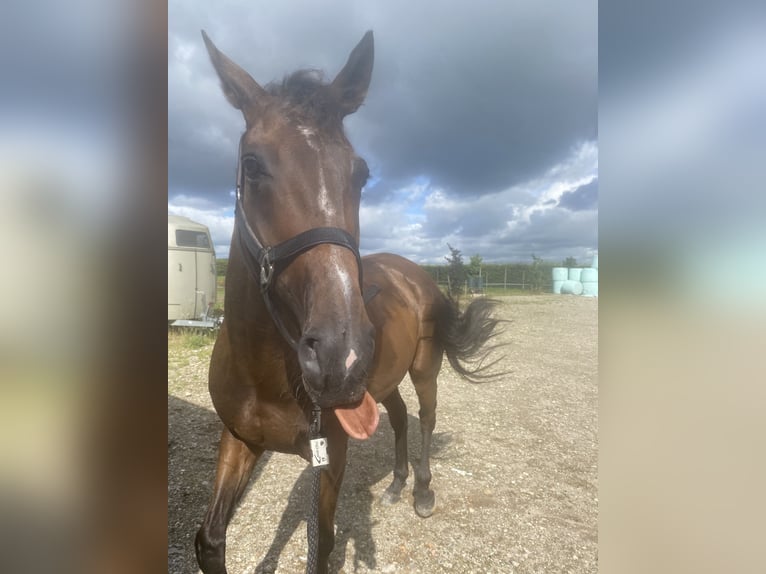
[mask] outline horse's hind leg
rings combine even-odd
[[[430,467],[430,454],[431,440],[436,421],[437,389],[437,376],[441,366],[443,352],[432,339],[420,339],[415,358],[410,369],[410,375],[418,397],[420,407],[419,412],[422,442],[420,463],[415,472],[415,482],[413,492],[415,509],[418,515],[425,518],[432,515],[435,503],[434,491],[429,488],[432,477]]]
[[[221,438],[213,496],[201,526],[196,536],[195,545],[197,559],[203,574],[226,574],[225,561],[226,529],[237,503],[244,491],[257,460],[263,451],[254,453],[242,442],[233,436],[228,429],[224,429]]]
[[[406,483],[408,471],[407,429],[408,425],[406,406],[398,390],[395,390],[382,402],[388,412],[388,416],[395,435],[395,460],[393,473],[394,477],[392,482],[381,497],[381,501],[387,504],[397,503],[401,497],[401,492]]]

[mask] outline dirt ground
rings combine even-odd
[[[393,434],[382,406],[379,430],[369,441],[350,441],[349,461],[336,515],[337,535],[330,570],[341,573],[597,573],[597,483],[598,299],[571,296],[539,295],[500,298],[499,316],[511,320],[502,338],[507,344],[501,369],[510,371],[501,381],[474,386],[458,378],[445,359],[439,381],[439,402],[432,454],[432,487],[436,493],[436,510],[431,518],[419,519],[412,507],[412,471],[402,501],[387,507],[377,501],[392,479]],[[192,544],[211,492],[221,425],[207,395],[207,372],[212,343],[193,350],[169,336],[168,378],[169,572],[175,574],[198,573]],[[267,453],[257,465],[253,478],[228,529],[227,567],[230,574],[304,573],[306,557],[306,531],[310,470],[304,461],[294,456]],[[408,379],[400,386],[410,414],[409,452],[411,461],[417,461],[420,452],[417,398]]]

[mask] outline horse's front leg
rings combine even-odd
[[[257,460],[264,451],[254,452],[246,445],[236,438],[225,428],[221,437],[213,496],[204,519],[195,539],[196,556],[203,574],[226,574],[225,560],[226,528],[233,514],[236,504],[244,492]]]
[[[319,530],[318,573],[325,574],[328,570],[328,564],[329,556],[334,547],[335,537],[334,521],[338,498],[345,471],[348,437],[334,416],[328,413],[324,417],[324,433],[327,438],[328,446],[329,466],[321,471],[319,515]]]

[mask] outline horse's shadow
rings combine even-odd
[[[175,574],[199,572],[194,552],[193,540],[203,518],[204,510],[199,511],[200,505],[209,501],[212,491],[219,443],[223,426],[216,413],[173,396],[168,395],[168,572]],[[272,454],[268,452],[262,456],[253,472],[250,484],[256,483]],[[199,476],[207,476],[207,480],[201,481]]]
[[[210,498],[222,425],[215,413],[169,395],[168,400],[169,443],[168,448],[169,492],[168,525],[169,529],[168,572],[198,572],[193,547],[193,537],[202,519],[202,512],[189,511]],[[377,432],[365,442],[349,440],[348,460],[335,518],[337,529],[335,547],[330,556],[330,572],[338,573],[348,559],[353,560],[354,571],[362,564],[373,570],[376,566],[376,545],[372,535],[372,509],[376,502],[372,488],[382,480],[387,487],[393,477],[394,451],[394,436],[386,413],[382,411]],[[305,537],[312,469],[308,465],[298,477],[294,484],[267,554],[255,569],[256,574],[274,573],[282,552],[293,535],[303,536],[302,545],[306,546]],[[419,419],[409,415],[408,449],[411,465],[417,465],[421,453]],[[434,433],[431,446],[432,459],[438,457],[452,444],[453,433]],[[258,479],[263,473],[272,455],[267,451],[256,465],[247,489],[258,489]],[[407,485],[398,504],[412,504],[413,471],[411,467]],[[200,473],[210,476],[204,483],[198,480]],[[194,420],[195,424],[190,427],[181,423],[186,420]],[[350,556],[348,548],[354,545]]]
[[[336,530],[335,547],[330,556],[329,571],[337,573],[346,563],[349,544],[353,542],[353,565],[355,572],[362,562],[370,569],[376,569],[376,546],[372,534],[372,507],[380,503],[373,498],[372,487],[383,479],[393,479],[394,451],[394,436],[386,414],[381,412],[379,429],[373,437],[363,442],[349,440],[347,466],[335,516]],[[297,479],[289,496],[287,506],[281,518],[273,541],[265,557],[255,569],[255,574],[269,574],[276,570],[279,557],[292,536],[303,523],[303,529],[310,502],[309,498],[312,470],[308,466]],[[417,465],[421,451],[419,419],[409,414],[408,448],[411,464]],[[453,441],[451,433],[434,433],[432,438],[431,455],[438,454]],[[408,482],[399,504],[411,504],[412,467]],[[257,483],[251,482],[250,488],[257,488]]]

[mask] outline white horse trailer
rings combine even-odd
[[[168,215],[168,322],[175,326],[211,327],[216,324],[208,315],[216,301],[216,262],[214,249],[208,228],[185,217]]]

